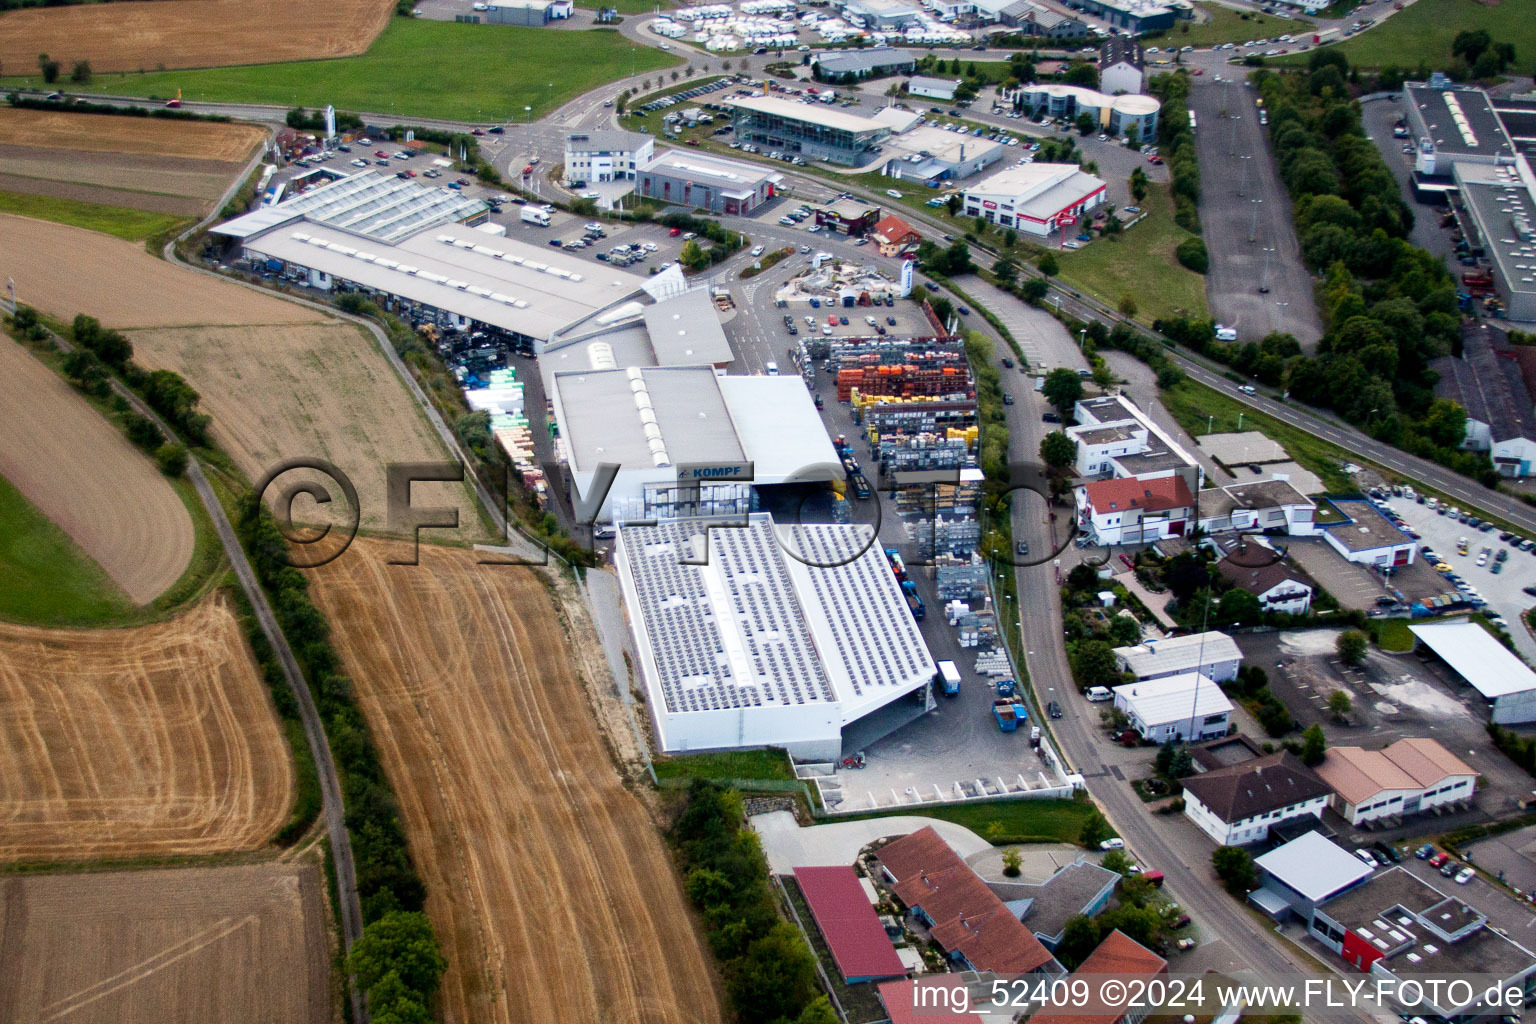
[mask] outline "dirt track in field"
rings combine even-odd
[[[47,111],[0,107],[0,145],[96,152],[103,155],[130,154],[243,164],[266,137],[266,130],[255,125]],[[0,18],[2,27],[8,15]]]
[[[202,395],[201,408],[212,416],[214,437],[253,482],[260,479],[279,459],[316,455],[334,463],[350,477],[358,491],[363,529],[382,529],[387,525],[386,468],[388,463],[445,460],[446,452],[372,338],[355,324],[333,323],[315,325],[168,329],[129,332],[139,360],[147,368],[170,368],[184,376]],[[411,490],[415,507],[450,506],[459,509],[462,527],[479,526],[466,487],[449,483],[416,483]],[[301,522],[345,523],[349,512],[338,487],[318,475],[284,474],[283,486],[300,477],[319,480],[333,496],[333,504],[321,511],[306,497],[294,502],[294,517]]]
[[[135,71],[293,61],[353,55],[364,52],[387,23],[395,8],[393,0],[149,0],[145,2],[88,4],[20,10],[0,14],[0,59],[7,74],[36,74],[38,53],[48,53],[68,70],[77,60],[89,60],[94,71]],[[111,88],[100,81],[94,88]]]
[[[0,861],[73,861],[213,853],[260,848],[286,820],[294,793],[294,778],[286,741],[228,598],[216,593],[171,621],[131,629],[53,630],[0,624]]]
[[[147,604],[175,583],[190,564],[196,534],[191,517],[175,490],[154,464],[55,373],[9,337],[0,337],[0,472],[38,509],[68,534],[136,604]]]
[[[399,546],[361,539],[343,557],[312,574],[312,591],[330,622],[401,806],[414,860],[428,888],[428,909],[450,962],[440,998],[445,1024],[690,1024],[719,1021],[718,1004],[702,949],[664,844],[643,804],[622,785],[605,747],[573,658],[579,658],[535,569],[477,566],[475,552],[422,545],[420,567],[392,567],[383,563]]]
[[[325,321],[323,314],[167,263],[149,255],[142,246],[78,227],[0,213],[0,279],[14,278],[17,300],[67,320],[82,312],[98,317],[106,325],[121,328],[173,326],[311,323]],[[136,3],[97,5],[103,7],[136,7]]]
[[[312,863],[0,877],[0,1020],[22,1024],[125,1024],[129,1022],[220,1024],[326,1024],[331,1018],[327,905],[319,867]]]

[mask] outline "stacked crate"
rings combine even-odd
[[[936,590],[937,595],[942,601],[958,600],[970,603],[982,600],[986,595],[988,565],[977,556],[965,558],[942,554],[934,559]]]

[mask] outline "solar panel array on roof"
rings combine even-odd
[[[786,544],[801,560],[812,592],[832,636],[838,658],[845,664],[852,698],[876,696],[881,689],[909,684],[914,676],[932,673],[930,657],[897,588],[891,585],[891,572],[879,546],[871,542],[868,528],[825,524],[795,525],[789,529]]]
[[[702,523],[683,521],[624,527],[621,532],[668,710],[673,712],[704,711],[772,705],[789,706],[836,700],[813,644],[769,520],[765,518],[742,528],[715,529],[709,532],[709,565],[684,564],[694,556],[693,538],[707,528]],[[742,677],[733,666],[732,653],[739,653],[749,674]]]
[[[313,221],[387,242],[393,242],[432,225],[462,221],[487,208],[485,203],[465,197],[453,191],[425,185],[415,181],[383,176],[373,171],[363,171],[310,190],[281,204],[277,209],[292,215],[302,215]]]

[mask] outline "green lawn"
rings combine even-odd
[[[522,119],[527,105],[535,117],[606,82],[679,64],[679,58],[650,47],[635,45],[611,29],[585,31],[477,25],[395,18],[364,55],[342,59],[140,74],[96,75],[93,89],[156,98],[173,96],[179,88],[186,100],[241,102],[313,107],[334,104],[338,109],[476,121]],[[7,86],[24,83],[7,79]]]
[[[1383,650],[1393,652],[1407,652],[1414,648],[1416,637],[1409,631],[1409,620],[1390,618],[1379,621],[1378,646]]]
[[[63,223],[98,231],[130,241],[139,241],[166,231],[186,221],[184,217],[62,198],[7,191],[0,191],[0,212]]]
[[[953,822],[968,828],[995,844],[1031,842],[1059,842],[1077,844],[1084,824],[1097,808],[1088,800],[1042,799],[1019,799],[1014,800],[938,805],[925,805],[915,811],[912,807],[896,808],[890,814],[920,814]],[[848,816],[855,819],[889,816],[885,814]]]
[[[1147,45],[1161,45],[1206,47],[1227,42],[1239,43],[1260,38],[1270,38],[1312,30],[1315,26],[1310,22],[1301,19],[1276,17],[1255,12],[1241,12],[1210,2],[1203,2],[1196,5],[1196,11],[1209,16],[1209,20],[1198,23],[1183,21],[1173,30],[1157,36],[1149,36],[1143,41]]]
[[[1175,387],[1161,392],[1160,400],[1177,422],[1193,436],[1237,431],[1240,413],[1243,430],[1257,430],[1282,445],[1296,462],[1319,477],[1329,492],[1347,492],[1357,490],[1348,475],[1342,471],[1342,464],[1351,459],[1351,454],[1339,447],[1253,409],[1213,389],[1192,380],[1186,379]]]
[[[1432,69],[1442,68],[1450,61],[1452,40],[1459,31],[1486,29],[1495,41],[1514,43],[1517,61],[1514,71],[1529,73],[1532,59],[1536,57],[1536,0],[1504,0],[1487,4],[1474,0],[1418,0],[1380,24],[1334,46],[1354,65],[1373,68],[1395,65],[1409,70],[1423,63]],[[1308,55],[1300,55],[1299,60],[1304,62]]]
[[[787,756],[782,749],[765,749],[664,756],[653,759],[653,765],[657,779],[752,779],[790,781],[795,777]]]
[[[1117,236],[1105,236],[1087,244],[1080,250],[1057,252],[1061,279],[1116,307],[1123,295],[1130,294],[1136,300],[1137,318],[1150,323],[1153,318],[1174,316],[1183,311],[1200,318],[1206,316],[1205,277],[1181,266],[1173,255],[1178,244],[1192,235],[1174,223],[1172,194],[1166,185],[1153,184],[1141,207],[1148,212],[1146,217]]]
[[[101,566],[85,554],[66,533],[45,516],[5,479],[0,477],[0,558],[0,619],[38,625],[86,624],[120,618],[134,610],[131,599],[116,586]]]

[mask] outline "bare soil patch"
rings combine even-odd
[[[296,789],[288,749],[269,697],[228,599],[217,593],[168,622],[122,630],[53,630],[0,624],[0,861],[76,861],[216,853],[261,848],[285,821]],[[5,1013],[0,999],[0,1020],[37,1020]],[[0,963],[0,990],[8,972]],[[128,1014],[115,1019],[158,1019]]]
[[[46,52],[69,68],[77,60],[89,60],[95,71],[131,71],[291,61],[355,55],[364,52],[387,23],[396,6],[389,0],[260,0],[149,0],[142,2],[24,9],[0,15],[0,61],[7,73],[35,73],[38,53]]]
[[[22,175],[0,172],[0,191],[20,193],[66,199],[109,206],[196,218],[208,211],[208,201],[181,196],[141,193],[108,186],[84,184],[29,175]]]
[[[382,529],[387,526],[386,471],[389,462],[445,461],[447,453],[369,333],[350,323],[310,325],[163,329],[130,332],[138,360],[147,368],[169,368],[183,375],[202,395],[201,407],[213,417],[213,436],[254,483],[280,460],[296,457],[322,457],[347,473],[357,488],[363,529]],[[451,483],[415,483],[411,502],[418,507],[453,507],[459,509],[462,527],[479,526],[466,487]],[[325,483],[334,501],[323,511],[307,496],[294,501],[294,517],[302,522],[345,523],[350,512],[336,483]],[[295,474],[281,477],[284,486],[299,478],[325,481],[317,475]]]
[[[0,877],[0,1020],[38,1024],[120,1024],[131,1021],[218,1022],[222,1024],[324,1024],[331,1019],[327,909],[320,869],[313,863],[274,864],[125,872]]]
[[[361,539],[343,557],[313,573],[313,592],[330,622],[401,807],[413,859],[429,890],[427,906],[450,962],[439,1000],[446,1023],[677,1024],[719,1021],[718,1003],[707,962],[666,849],[644,804],[622,784],[605,745],[563,621],[577,609],[557,609],[536,569],[477,565],[475,552],[422,545],[419,567],[387,566],[401,546]]]
[[[180,497],[154,464],[57,375],[9,337],[0,337],[0,454],[0,475],[10,481],[28,500],[64,530],[138,605],[148,604],[177,581],[189,565],[195,542],[194,523]]]
[[[267,136],[266,129],[250,124],[190,121],[8,108],[0,108],[0,144],[41,149],[60,149],[108,154],[123,154],[213,161],[222,164],[243,164]],[[11,16],[0,17],[0,31]]]
[[[289,324],[321,322],[328,319],[319,312],[156,259],[139,245],[70,225],[0,214],[0,278],[14,278],[18,300],[66,320],[83,311],[110,326],[122,328],[206,325]],[[127,4],[92,5],[101,9],[140,6]]]

